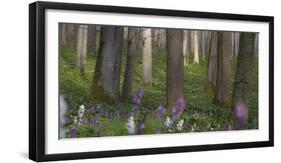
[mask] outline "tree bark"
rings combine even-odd
[[[66,44],[66,24],[64,23],[59,23],[59,29],[60,33],[59,42],[61,46],[67,45]]]
[[[167,57],[167,96],[168,108],[172,109],[177,99],[184,96],[184,69],[183,56],[182,52],[183,46],[182,41],[183,43],[183,35],[182,30],[168,29],[167,30],[167,49],[168,53]]]
[[[166,30],[164,29],[158,29],[160,30],[159,37],[159,48],[162,49],[166,49]]]
[[[234,32],[234,57],[238,56],[239,48],[240,33],[241,32]]]
[[[75,46],[77,42],[77,36],[78,26],[80,25],[72,24],[66,24],[66,44],[70,45],[71,46]]]
[[[120,96],[120,76],[121,60],[121,56],[123,44],[123,27],[111,26],[102,26],[101,29],[100,44],[96,64],[94,77],[93,81],[91,94],[93,102],[113,102],[119,100]]]
[[[217,61],[218,45],[218,32],[212,32],[211,35],[211,39],[209,51],[208,64],[208,79],[209,83],[211,83],[213,90],[215,90],[216,84],[217,68]]]
[[[152,52],[153,54],[157,54],[158,53],[160,48],[159,47],[159,41],[160,43],[159,34],[159,30],[161,29],[152,28],[151,31],[152,35],[151,33],[152,37]]]
[[[258,40],[259,36],[260,35],[256,34],[255,43],[255,55],[257,58],[259,51],[259,38]]]
[[[79,68],[80,68],[81,73],[85,74],[86,66],[87,50],[87,34],[88,26],[86,25],[79,25],[77,35],[77,41],[76,58],[76,67]]]
[[[251,79],[253,64],[255,52],[255,44],[256,34],[254,33],[247,33],[243,32],[242,34],[241,32],[240,42],[239,46],[240,48],[238,56],[237,67],[235,79],[234,84],[232,100],[232,105],[234,124],[236,129],[241,129],[245,127],[248,119],[249,102]]]
[[[95,55],[96,53],[96,26],[94,25],[89,25],[88,30],[88,54],[90,54]]]
[[[198,31],[192,31],[193,35],[192,33],[193,39],[194,53],[193,64],[199,64],[199,51],[198,36]]]
[[[187,57],[188,53],[187,55],[188,41],[188,37],[187,30],[183,30],[183,54],[184,66],[187,66],[188,64],[187,59]]]
[[[218,46],[217,65],[217,73],[215,94],[214,101],[217,104],[224,105],[222,106],[229,104],[229,96],[230,76],[230,61],[229,57],[231,52],[231,32],[218,32]]]
[[[146,84],[151,84],[152,82],[152,44],[151,29],[144,29],[143,34],[144,43],[143,48],[142,62],[143,68],[143,83]]]
[[[135,68],[135,58],[139,52],[138,41],[138,37],[139,29],[134,27],[129,27],[128,30],[127,50],[126,63],[125,73],[123,85],[122,90],[122,98],[125,99],[131,97],[132,91],[132,84],[134,76]]]

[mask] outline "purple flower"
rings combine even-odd
[[[77,136],[77,132],[78,128],[76,127],[75,127],[71,129],[70,132],[70,138],[75,138]]]
[[[178,98],[176,102],[174,107],[172,109],[173,115],[173,119],[174,121],[178,119],[179,119],[179,118],[181,114],[184,110],[185,106],[185,99],[183,97],[179,97],[181,98]]]
[[[247,121],[247,115],[248,117],[247,109],[246,105],[240,102],[237,104],[236,104],[234,112],[234,117],[237,123],[237,128],[240,129],[244,127]]]
[[[88,119],[85,117],[83,117],[82,120],[82,124],[84,124],[88,123]]]
[[[96,125],[98,121],[98,119],[100,115],[99,113],[95,113],[97,114],[93,117],[92,122],[93,125]]]
[[[166,109],[161,105],[157,107],[159,108],[156,109],[156,114],[159,119],[166,111]]]
[[[132,113],[134,113],[138,110],[138,106],[134,104],[132,108]]]
[[[141,101],[142,96],[143,98],[144,92],[142,89],[138,89],[134,94],[133,101],[136,105],[139,105]]]

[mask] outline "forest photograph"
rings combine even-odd
[[[164,134],[231,131],[244,130],[255,130],[259,129],[258,118],[258,92],[259,33],[252,32],[203,30],[195,29],[183,29],[139,27],[107,25],[58,23],[59,82],[59,138],[75,138]]]

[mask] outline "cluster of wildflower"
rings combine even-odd
[[[141,100],[144,95],[144,91],[141,89],[139,89],[134,93],[133,98],[133,104],[132,111],[133,112],[129,113],[129,117],[127,123],[126,122],[126,127],[128,131],[129,134],[135,134],[136,132],[136,127],[134,119],[134,115],[137,111],[141,102]]]
[[[141,89],[139,89],[134,93],[133,98],[133,102],[132,113],[135,113],[138,109],[139,106],[141,102],[141,100],[144,95],[144,91]]]
[[[162,105],[158,106],[158,108],[156,110],[156,115],[159,119],[162,115],[164,115],[166,111],[165,107],[164,107]]]
[[[165,122],[164,123],[164,124],[168,130],[168,132],[172,132],[173,125],[176,123],[176,128],[178,131],[182,131],[184,126],[184,120],[182,119],[180,119],[180,117],[184,110],[185,106],[185,101],[183,97],[179,97],[181,98],[178,98],[175,104],[172,109],[172,118],[168,117],[167,117]]]
[[[238,102],[235,107],[234,114],[235,119],[237,123],[236,126],[237,129],[242,129],[245,125],[247,121],[247,108],[245,104],[241,102]]]
[[[78,115],[76,116],[72,116],[73,120],[74,127],[71,128],[69,134],[71,138],[75,138],[77,134],[77,132],[79,128],[81,125],[82,124],[86,124],[88,120],[87,119],[84,115],[85,113],[85,109],[84,105],[80,105],[78,111]]]
[[[179,120],[176,126],[176,127],[178,131],[182,131],[183,129],[184,120],[182,119],[180,120]]]
[[[172,109],[173,119],[173,121],[175,121],[179,119],[180,117],[180,116],[184,110],[185,106],[185,101],[183,97],[179,97],[181,98],[178,98],[175,104]]]

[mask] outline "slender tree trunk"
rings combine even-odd
[[[135,58],[137,55],[139,49],[138,46],[138,37],[139,29],[134,27],[129,27],[128,30],[127,50],[125,74],[124,79],[122,90],[122,98],[125,99],[131,97],[132,89],[132,84],[134,76],[135,66]]]
[[[76,61],[76,67],[79,68],[80,68],[82,74],[86,73],[85,72],[86,66],[87,50],[87,34],[88,26],[86,25],[79,25],[77,34],[77,38]]]
[[[216,87],[214,101],[216,104],[225,105],[229,104],[229,96],[230,76],[230,61],[229,57],[231,52],[231,32],[218,32],[218,46],[217,65],[217,70]]]
[[[187,50],[186,54],[187,52],[186,61],[186,65],[190,64],[189,63],[189,59],[192,53],[192,35],[191,31],[187,30]]]
[[[207,58],[205,57],[209,55],[209,51],[210,37],[209,31],[202,31],[202,59],[204,60]]]
[[[193,64],[199,64],[199,51],[198,36],[198,31],[192,31],[193,35],[192,33],[193,37],[194,53]]]
[[[188,56],[187,52],[188,44],[188,39],[187,30],[183,30],[183,54],[184,66],[187,66],[188,64],[187,59],[187,54]]]
[[[157,54],[159,51],[159,29],[152,28],[151,31],[152,35],[151,33],[152,37],[152,52],[153,54]]]
[[[174,105],[177,99],[184,96],[184,69],[183,56],[182,52],[183,46],[182,41],[183,43],[183,35],[182,30],[168,29],[167,30],[167,48],[168,52],[167,65],[167,96],[168,108],[172,108]]]
[[[209,83],[211,83],[213,89],[215,90],[216,85],[217,71],[217,63],[218,47],[218,32],[212,32],[211,35],[211,39],[209,52],[208,63],[208,79]]]
[[[237,67],[234,85],[233,91],[232,102],[233,116],[235,128],[240,129],[244,128],[246,126],[248,119],[249,102],[251,79],[253,64],[255,52],[255,42],[256,34],[254,33],[249,33],[243,32],[242,34],[241,32],[240,44],[240,48],[238,56]]]
[[[166,34],[165,29],[159,29],[159,46],[158,44],[159,50],[161,50],[166,49]]]
[[[239,32],[235,32],[234,35],[234,57],[238,56],[239,48],[240,33]]]
[[[96,25],[96,50],[97,54],[99,50],[100,40],[101,30],[101,26]]]
[[[96,26],[94,25],[89,25],[88,28],[88,54],[92,54],[92,55],[96,54]]]
[[[80,25],[72,24],[66,24],[66,43],[71,46],[75,46],[77,42],[77,38],[78,26]]]
[[[148,28],[143,31],[143,37],[144,41],[143,50],[142,60],[143,70],[143,80],[144,84],[151,84],[152,82],[152,44],[151,29]]]
[[[127,54],[128,46],[128,27],[124,27],[123,40],[123,51],[122,49],[123,53],[122,51],[123,54]]]
[[[93,102],[112,102],[120,99],[120,76],[121,60],[121,56],[123,44],[123,27],[111,26],[102,26],[101,29],[100,44],[96,64],[94,77],[93,81],[91,94]]]
[[[256,34],[255,43],[255,55],[257,58],[259,51],[259,49],[258,51],[259,47],[259,36],[260,35]]]
[[[142,33],[143,29],[142,28],[138,28],[137,37],[136,42],[138,50],[138,55],[141,55],[143,52],[143,31]]]
[[[66,44],[66,24],[64,23],[59,23],[59,28],[60,34],[59,41],[61,46],[67,45]]]

